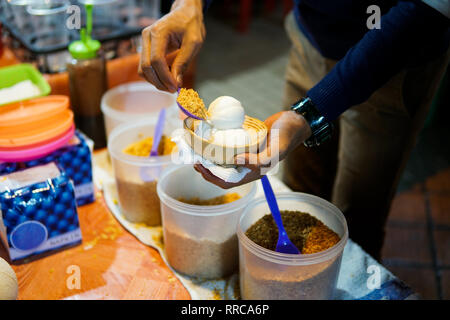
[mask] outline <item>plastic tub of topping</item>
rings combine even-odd
[[[113,129],[120,124],[128,122],[133,122],[144,119],[149,119],[156,122],[159,112],[163,108],[167,108],[166,118],[175,121],[179,121],[179,116],[178,109],[176,105],[176,94],[161,91],[157,89],[152,85],[146,82],[138,81],[120,85],[107,91],[102,98],[101,105],[101,109],[104,115],[106,134],[108,138]]]
[[[256,189],[256,184],[252,183],[226,190],[220,188],[206,181],[193,169],[192,165],[169,167],[162,175],[157,186],[158,195],[161,201],[165,252],[169,263],[175,270],[186,275],[207,279],[222,278],[238,270],[238,242],[236,234],[236,226],[245,207],[254,196]],[[238,194],[239,198],[231,202],[213,205],[198,205],[187,202],[183,199],[207,200],[234,193]]]
[[[74,134],[73,114],[69,107],[69,97],[58,95],[47,96],[7,105],[0,108],[0,161],[16,162],[23,161],[30,161],[47,155],[58,149],[68,143],[72,138]]]
[[[0,68],[0,106],[24,100],[47,95],[50,93],[51,89],[49,85],[43,77],[41,73],[30,64],[18,64],[16,65]],[[23,92],[24,88],[29,88],[31,84],[26,85],[25,81],[32,82],[32,91],[28,92]],[[23,85],[14,89],[14,85],[19,85]],[[6,92],[2,89],[5,89],[9,92]]]
[[[160,156],[149,157],[151,144],[147,144],[147,152],[143,155],[130,154],[127,149],[143,140],[153,137],[155,126],[155,122],[144,120],[136,123],[127,123],[117,127],[111,133],[108,144],[108,150],[111,157],[118,191],[118,200],[121,211],[124,216],[128,221],[136,223],[143,223],[150,226],[157,226],[161,224],[160,203],[156,190],[157,182],[164,168],[171,164],[171,154],[160,148]],[[176,128],[167,122],[164,127],[163,138],[160,147],[165,143],[169,144],[171,132]]]
[[[332,299],[336,285],[341,262],[342,253],[348,238],[348,233],[346,221],[340,210],[330,203],[316,196],[300,193],[289,192],[276,194],[280,211],[284,210],[305,212],[316,218],[340,237],[339,241],[330,248],[316,253],[295,255],[279,253],[265,248],[250,240],[246,233],[249,228],[265,215],[270,214],[270,210],[264,197],[260,197],[251,202],[245,210],[240,219],[237,230],[239,242],[240,286],[242,299],[270,300],[277,299],[285,300],[289,299],[296,300],[303,300]]]
[[[29,161],[34,160],[52,153],[52,152],[65,145],[73,138],[75,131],[75,127],[73,124],[70,129],[59,137],[51,141],[48,141],[43,144],[38,144],[38,145],[26,148],[14,149],[4,149],[0,148],[0,161],[11,162],[18,162]]]

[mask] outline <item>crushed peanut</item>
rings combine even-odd
[[[126,154],[135,156],[148,157],[150,153],[153,143],[153,137],[148,137],[131,144],[122,151]],[[167,155],[171,154],[173,150],[176,145],[171,139],[163,135],[161,139],[160,143],[158,147],[158,155]]]
[[[173,277],[169,275],[168,278],[168,282],[171,283],[176,282],[176,278]]]
[[[305,212],[295,211],[283,210],[280,212],[284,227],[289,237],[293,244],[299,249],[302,254],[310,254],[320,252],[332,247],[340,241],[340,237],[332,230],[328,228],[325,224],[315,217]],[[253,242],[269,250],[275,251],[278,239],[278,229],[271,214],[267,214],[254,223],[245,233]]]
[[[322,223],[320,223],[313,227],[307,238],[304,246],[302,252],[304,254],[317,253],[332,247],[340,241],[340,237],[337,234]]]
[[[239,199],[240,199],[240,195],[237,193],[228,193],[214,198],[203,200],[198,197],[190,198],[191,199],[181,198],[176,199],[181,202],[193,205],[206,205],[204,206],[213,205],[218,205],[223,204],[230,203]]]
[[[192,114],[198,117],[203,119],[207,118],[207,111],[205,105],[203,101],[195,90],[182,88],[178,96],[177,101],[182,107]]]

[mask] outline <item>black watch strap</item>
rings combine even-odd
[[[312,132],[311,137],[304,142],[304,145],[308,147],[318,146],[330,138],[333,130],[333,125],[324,118],[311,100],[310,98],[306,97],[291,106],[291,110],[295,111],[297,113],[302,115],[306,120],[310,126]]]

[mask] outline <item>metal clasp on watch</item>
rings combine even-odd
[[[325,120],[325,118],[316,107],[310,98],[306,97],[295,103],[291,106],[291,110],[292,110],[304,117],[310,126],[312,132],[311,137],[304,141],[304,145],[307,147],[319,146],[320,145],[331,137],[333,129],[333,124]]]

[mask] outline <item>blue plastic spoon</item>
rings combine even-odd
[[[158,154],[158,148],[163,134],[165,119],[166,109],[164,108],[160,110],[159,114],[154,133],[153,138],[153,142],[150,154],[150,157],[159,155]]]
[[[153,136],[153,142],[149,157],[158,156],[158,149],[163,133],[165,121],[166,109],[162,108],[159,113]],[[140,168],[140,175],[142,180],[147,182],[148,181],[154,181],[158,175],[159,170],[153,170],[144,166]]]
[[[262,184],[266,199],[270,209],[275,222],[277,226],[279,231],[279,235],[276,247],[276,251],[282,253],[295,254],[299,254],[301,253],[298,249],[290,240],[284,228],[282,221],[281,216],[273,190],[267,176],[264,175],[261,179]]]

